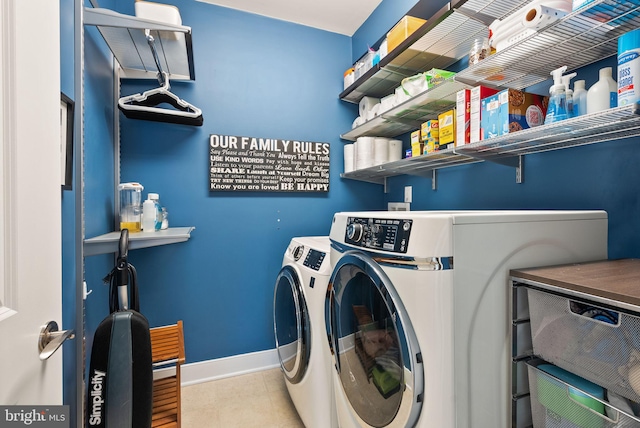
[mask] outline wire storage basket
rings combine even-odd
[[[594,395],[564,381],[539,367],[547,367],[551,365],[540,359],[535,359],[527,362],[528,373],[531,397],[531,407],[533,424],[533,428],[630,428],[640,427],[640,419],[636,416],[626,400],[619,400],[624,403],[625,410],[620,409],[602,398]]]
[[[619,311],[615,308],[529,288],[528,294],[534,354],[555,365],[584,378],[635,402],[640,402],[640,317],[627,311]]]

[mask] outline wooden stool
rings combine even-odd
[[[175,325],[164,326],[150,329],[151,336],[152,358],[154,368],[175,367],[175,374],[155,379],[153,385],[153,402],[152,427],[171,428],[181,428],[181,397],[180,366],[185,360],[183,329],[182,321],[178,321]]]

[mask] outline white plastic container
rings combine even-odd
[[[617,98],[618,106],[630,105],[640,100],[640,87],[638,87],[638,79],[640,79],[640,29],[636,29],[621,36],[618,40],[618,94]]]
[[[142,228],[143,232],[155,232],[155,226],[157,215],[157,207],[155,201],[150,198],[151,194],[149,194],[148,199],[144,201],[142,208]]]
[[[162,226],[163,218],[162,206],[159,200],[159,194],[155,193],[149,193],[148,198],[154,202],[156,211],[155,212],[155,219],[154,228],[156,231],[161,230]]]
[[[573,103],[573,116],[575,117],[586,114],[587,110],[587,91],[585,87],[585,80],[579,80],[574,82]]]
[[[617,106],[617,84],[612,77],[612,67],[606,67],[599,70],[599,80],[587,91],[587,113],[593,113],[609,109]]]
[[[136,1],[134,6],[136,18],[137,17],[154,21],[176,25],[182,25],[181,16],[179,10],[176,6],[146,1]]]

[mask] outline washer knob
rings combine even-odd
[[[363,237],[364,229],[362,224],[354,223],[347,226],[347,237],[351,240],[355,242],[359,242],[362,238]]]
[[[304,252],[304,246],[300,245],[300,246],[295,247],[292,252],[292,255],[294,259],[294,261],[298,261],[302,256]]]

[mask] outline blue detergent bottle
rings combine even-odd
[[[550,89],[550,95],[547,112],[544,123],[547,124],[563,120],[568,118],[567,102],[566,93],[566,88],[563,82],[563,74],[566,70],[568,66],[563,66],[550,72],[553,77],[554,83]]]

